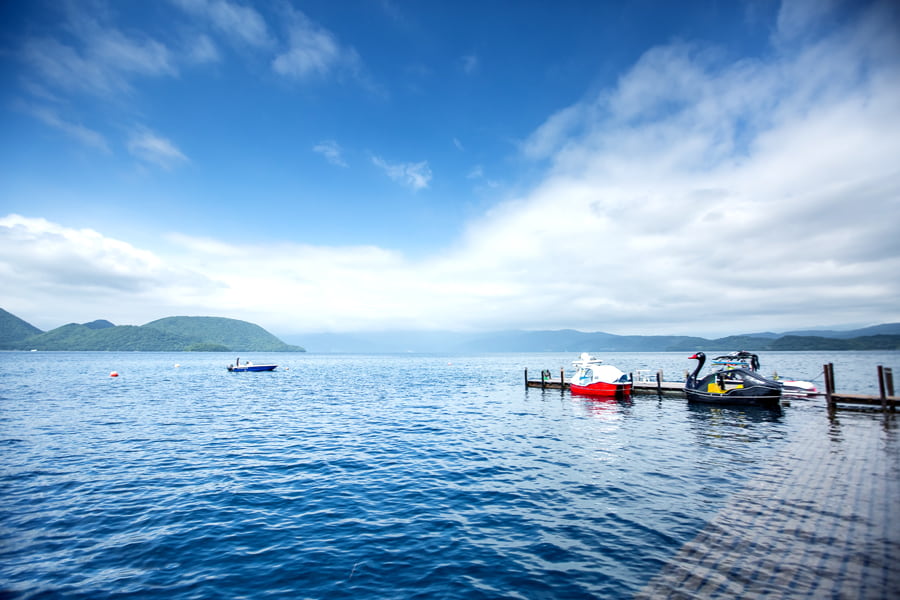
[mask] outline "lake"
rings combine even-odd
[[[780,411],[690,405],[682,398],[637,395],[621,401],[585,399],[556,390],[524,389],[523,373],[572,366],[573,354],[384,355],[245,354],[240,359],[281,365],[272,373],[227,373],[236,355],[190,353],[7,353],[0,368],[0,598],[627,598],[635,593],[801,430],[828,425],[823,400],[796,400]],[[900,366],[897,352],[769,353],[762,355],[762,371],[822,382],[822,364],[834,362],[838,391],[877,394],[876,365]],[[682,353],[616,353],[602,357],[626,371],[663,368],[667,379],[680,379],[695,364]]]

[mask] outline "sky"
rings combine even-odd
[[[42,329],[101,319],[134,326],[171,315],[217,316],[249,320],[280,336],[321,332],[574,329],[622,334],[681,334],[711,337],[754,332],[900,322],[900,5],[889,0],[506,1],[294,0],[35,0],[0,3],[0,306]]]

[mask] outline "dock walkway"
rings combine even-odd
[[[663,381],[661,371],[658,377],[641,376],[640,372],[634,377],[632,389],[634,393],[650,393],[673,394],[681,394],[684,389],[684,382]],[[570,383],[566,381],[564,371],[559,373],[559,378],[552,375],[544,376],[540,379],[533,380],[528,378],[528,371],[526,368],[525,373],[525,386],[530,388],[570,390]]]
[[[878,367],[880,395],[873,395],[836,392],[834,388],[833,364],[824,365],[826,380],[826,388],[823,394],[826,398],[829,411],[833,411],[839,408],[864,407],[879,407],[884,411],[894,412],[900,404],[900,398],[894,394],[893,376],[891,368]],[[664,381],[662,370],[652,373],[649,369],[632,373],[633,382],[632,391],[636,394],[646,393],[650,394],[683,396],[685,381]],[[566,381],[564,369],[560,371],[558,379],[553,376],[549,370],[544,370],[539,380],[528,379],[528,370],[525,368],[525,382],[526,388],[570,390],[570,384]],[[785,396],[785,403],[789,403],[789,396]]]
[[[791,443],[769,462],[769,468],[735,495],[701,532],[670,560],[636,597],[640,599],[821,598],[868,598],[890,600],[900,598],[900,522],[896,517],[900,508],[900,427],[893,413],[877,417],[870,414],[846,413],[839,417],[812,421]]]

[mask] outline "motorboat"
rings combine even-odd
[[[229,372],[257,372],[272,371],[278,367],[274,364],[256,365],[250,361],[247,361],[243,364],[241,364],[239,358],[236,360],[234,365],[229,365],[226,367]]]
[[[587,353],[582,353],[579,359],[572,362],[576,369],[569,382],[570,391],[574,393],[596,396],[624,396],[631,394],[633,382],[631,375],[623,372],[615,366],[603,364],[603,361],[591,356]]]
[[[698,360],[697,368],[688,377],[684,388],[688,401],[725,405],[748,405],[772,407],[779,407],[783,389],[781,383],[765,378],[752,369],[735,366],[715,370],[700,379],[699,375],[706,361],[706,353],[698,352],[689,358]]]
[[[756,354],[744,350],[714,357],[710,366],[728,369],[743,368],[756,372],[760,372],[760,361]],[[782,387],[782,395],[787,396],[798,397],[818,395],[818,390],[812,382],[780,377],[775,372],[770,380],[780,383]]]
[[[819,395],[819,391],[812,382],[792,379],[782,379],[777,373],[773,376],[773,380],[783,385],[783,395],[788,396],[798,397],[815,396]]]

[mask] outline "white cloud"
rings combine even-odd
[[[807,44],[777,45],[766,59],[726,62],[713,50],[685,43],[652,49],[613,87],[578,101],[547,119],[523,145],[523,153],[550,165],[538,186],[474,219],[458,242],[439,255],[409,257],[377,247],[320,247],[283,243],[250,246],[173,235],[171,253],[141,250],[105,237],[38,220],[0,219],[0,285],[16,294],[7,309],[39,305],[43,313],[70,315],[74,305],[90,312],[82,319],[109,318],[108,311],[126,307],[134,320],[179,314],[213,314],[245,318],[278,333],[376,328],[574,328],[622,333],[678,333],[707,335],[900,320],[900,238],[895,231],[900,211],[900,44],[886,19],[873,14]],[[412,190],[427,187],[432,176],[427,162],[394,164],[373,156],[372,163]],[[137,146],[162,156],[183,156],[172,145],[148,143]]]
[[[96,26],[91,34],[88,44],[88,51],[90,55],[108,68],[125,73],[153,76],[177,74],[172,55],[166,46],[159,42],[150,38],[139,38],[129,37],[115,29],[109,29]]]
[[[40,321],[39,327],[55,327],[74,320],[87,321],[105,317],[121,324],[135,324],[135,319],[152,319],[170,315],[169,311],[189,305],[192,299],[209,297],[217,286],[215,282],[181,267],[174,260],[170,266],[154,253],[137,248],[126,242],[105,236],[94,230],[68,228],[45,220],[9,215],[0,219],[0,280],[4,289],[4,309]]]
[[[776,41],[792,40],[801,36],[812,28],[822,19],[830,14],[841,0],[782,0],[779,9],[775,32]]]
[[[206,35],[197,35],[190,39],[186,45],[186,57],[188,61],[193,64],[203,64],[219,62],[221,59],[218,49],[213,41]]]
[[[327,140],[321,142],[312,148],[314,151],[324,156],[329,163],[337,166],[346,167],[348,166],[342,155],[342,150],[339,144],[332,140]]]
[[[83,145],[108,153],[109,147],[105,137],[98,132],[79,124],[68,121],[59,115],[57,111],[46,106],[28,105],[22,104],[23,111],[31,115],[47,125],[55,128],[63,132]]]
[[[427,188],[432,178],[432,173],[426,160],[418,163],[389,163],[377,156],[372,156],[372,163],[382,169],[391,179],[400,183],[416,191]]]
[[[171,0],[174,4],[187,12],[203,19],[211,24],[215,30],[228,37],[230,41],[257,47],[262,47],[271,44],[267,26],[265,20],[254,8],[238,3],[225,0]]]
[[[525,140],[522,146],[522,151],[528,158],[535,159],[545,158],[553,154],[573,133],[572,129],[583,120],[583,106],[578,103],[561,110],[553,115]]]
[[[900,239],[884,224],[900,217],[900,181],[894,159],[900,152],[900,48],[891,31],[871,15],[850,31],[840,31],[794,50],[784,49],[768,60],[723,63],[707,49],[680,44],[651,49],[615,87],[550,116],[522,148],[528,157],[551,159],[553,167],[541,186],[525,198],[498,208],[485,222],[473,225],[470,234],[472,254],[506,261],[506,270],[525,269],[517,254],[566,283],[565,294],[554,297],[560,306],[577,307],[586,327],[613,330],[625,323],[646,323],[652,329],[660,318],[671,322],[667,330],[703,331],[705,321],[732,322],[731,332],[879,319],[896,319],[900,313],[892,304],[900,291],[895,269],[900,265]]]
[[[306,15],[299,11],[287,7],[287,18],[289,22],[289,48],[275,57],[272,63],[273,70],[280,75],[301,80],[316,76],[324,76],[336,70],[349,72],[355,74],[360,70],[361,62],[354,48],[342,46],[333,33],[310,20]]]
[[[34,74],[50,87],[70,91],[90,92],[103,95],[127,90],[131,88],[121,75],[107,66],[89,59],[71,47],[52,39],[41,38],[28,40],[24,45],[21,55]]]
[[[107,26],[89,17],[79,14],[67,24],[75,35],[72,44],[65,44],[55,39],[41,37],[25,39],[20,56],[32,68],[32,74],[49,87],[66,91],[88,93],[103,96],[131,91],[130,78],[137,76],[173,76],[178,74],[172,54],[165,45],[147,36],[128,36],[114,27]]]
[[[130,153],[144,162],[153,164],[168,170],[182,164],[188,163],[189,159],[168,139],[161,137],[147,129],[142,128],[133,132],[128,141],[128,149]]]

